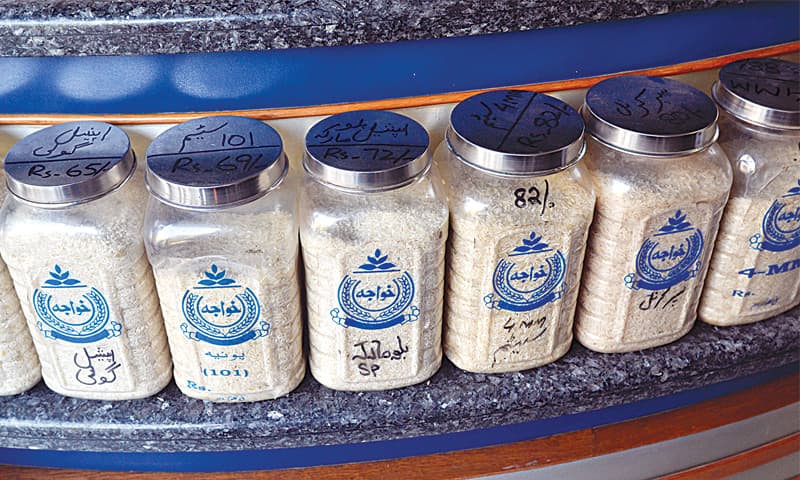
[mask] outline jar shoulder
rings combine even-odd
[[[168,204],[152,196],[148,200],[143,232],[148,252],[154,261],[158,256],[189,258],[205,256],[225,256],[234,261],[260,261],[262,256],[271,252],[276,255],[292,258],[297,248],[297,219],[294,193],[285,195],[268,193],[254,201],[234,207],[209,210],[185,209]]]
[[[800,131],[770,131],[752,126],[726,115],[720,121],[720,146],[726,152],[732,168],[734,177],[731,195],[735,197],[772,198],[786,192],[787,188],[795,186],[800,179]]]
[[[45,208],[24,202],[11,195],[7,196],[0,211],[0,241],[7,250],[13,250],[15,245],[33,242],[37,245],[57,250],[73,248],[79,251],[94,246],[104,245],[106,250],[114,255],[121,255],[127,250],[142,243],[141,229],[144,216],[144,208],[146,192],[140,177],[134,176],[119,188],[95,200],[71,206],[58,208]]]
[[[590,139],[587,143],[587,166],[593,179],[598,197],[600,201],[613,200],[620,206],[629,205],[636,208],[651,208],[659,205],[709,201],[717,203],[727,198],[732,184],[733,175],[729,160],[722,148],[716,142],[701,151],[682,156],[668,157],[650,157],[615,150]]]
[[[300,195],[299,208],[301,235],[310,236],[316,234],[344,238],[368,236],[373,232],[393,228],[401,230],[396,233],[401,236],[411,236],[441,229],[448,221],[448,209],[445,195],[437,171],[432,167],[430,171],[410,184],[395,189],[376,192],[353,192],[340,190],[321,183],[309,177],[305,179]]]
[[[545,175],[517,176],[508,176],[493,174],[476,168],[439,148],[436,159],[442,173],[443,182],[454,222],[460,220],[478,220],[490,219],[496,223],[527,223],[535,220],[531,213],[546,218],[569,213],[575,216],[591,216],[594,208],[595,194],[591,178],[582,160],[561,171]]]

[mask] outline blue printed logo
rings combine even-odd
[[[560,299],[566,286],[564,282],[566,263],[564,255],[558,250],[551,249],[533,230],[528,237],[522,239],[521,245],[516,246],[505,258],[501,258],[495,268],[493,276],[494,293],[487,294],[483,299],[486,307],[493,309],[521,312],[529,311]]]
[[[701,266],[700,257],[703,251],[704,239],[701,230],[693,227],[682,210],[677,210],[673,216],[651,237],[645,239],[636,257],[636,272],[625,276],[625,285],[630,289],[660,290],[668,288],[684,281],[695,277]]]
[[[388,261],[388,255],[383,255],[380,249],[376,249],[373,256],[367,256],[367,263],[361,264],[358,268],[343,278],[338,289],[338,298],[339,308],[332,309],[330,313],[334,322],[345,327],[352,327],[369,330],[383,329],[417,320],[420,312],[418,306],[412,306],[415,293],[414,281],[408,271],[401,271],[395,264]]]
[[[186,291],[182,300],[182,311],[186,322],[179,327],[188,339],[223,346],[237,345],[269,334],[270,324],[265,321],[259,321],[261,309],[258,299],[252,290],[237,284],[236,280],[226,276],[226,272],[213,263],[209,271],[204,272],[204,278],[200,279],[195,287]]]
[[[46,338],[62,340],[74,343],[88,343],[119,336],[122,328],[118,322],[109,322],[109,306],[104,296],[98,289],[86,285],[76,278],[70,276],[70,272],[64,270],[59,265],[55,265],[49,276],[40,287],[35,290],[32,297],[33,305],[38,318],[37,326]]]
[[[750,247],[756,250],[764,250],[772,252],[780,252],[790,250],[800,245],[800,179],[798,179],[797,186],[791,188],[779,199],[774,200],[772,204],[763,217],[761,234],[757,233],[750,237]]]

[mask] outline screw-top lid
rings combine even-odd
[[[260,121],[244,117],[228,116],[197,118],[168,129],[153,140],[146,153],[146,183],[151,193],[165,202],[179,206],[194,208],[210,208],[236,205],[250,201],[265,193],[282,180],[288,167],[280,135],[271,127]]]
[[[742,120],[763,126],[784,129],[800,129],[800,64],[783,60],[765,58],[740,60],[727,65],[720,70],[719,79],[712,87],[712,96],[723,109]]]
[[[347,189],[363,191],[383,190],[405,185],[427,170],[431,162],[429,151],[429,137],[427,132],[419,123],[408,117],[388,111],[365,110],[338,114],[327,118],[314,125],[306,134],[306,150],[303,163],[306,170],[314,177],[323,182]]]
[[[60,205],[82,203],[103,195],[122,185],[134,170],[136,161],[127,134],[119,128],[106,123],[90,121],[82,121],[61,124],[45,128],[29,135],[13,145],[6,156],[4,166],[7,176],[7,184],[10,192],[23,200],[40,204]]]
[[[676,155],[692,153],[707,147],[716,140],[718,133],[717,123],[718,111],[713,101],[702,92],[684,83],[666,78],[639,76],[623,76],[604,80],[589,89],[582,111],[588,132],[598,140],[614,148],[645,155]]]
[[[479,168],[502,174],[521,175],[534,175],[560,170],[574,163],[580,159],[584,150],[584,123],[579,113],[567,104],[553,97],[535,92],[516,90],[499,90],[476,95],[461,102],[452,111],[446,135],[446,141],[452,151],[462,160]]]

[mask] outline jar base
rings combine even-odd
[[[146,398],[155,395],[166,387],[172,378],[172,370],[171,365],[163,376],[155,381],[148,384],[148,388],[140,390],[121,392],[91,392],[70,390],[61,388],[53,382],[49,381],[46,375],[42,375],[45,384],[49,389],[58,394],[67,397],[91,400],[113,401],[122,400],[134,400]]]
[[[315,370],[313,364],[310,369],[312,376],[322,385],[333,390],[358,392],[361,391],[380,391],[389,390],[411,386],[424,382],[431,378],[439,369],[441,366],[442,355],[440,354],[436,360],[431,363],[429,367],[423,370],[416,377],[396,380],[389,380],[378,382],[361,383],[355,382],[343,382],[336,379],[324,376],[325,374]]]
[[[0,385],[0,396],[8,396],[20,394],[32,388],[41,381],[41,374],[37,367],[36,374],[29,377],[20,382],[16,382],[12,385]]]
[[[701,308],[698,313],[698,318],[703,322],[715,326],[726,327],[753,324],[776,316],[784,313],[800,305],[800,298],[799,300],[788,305],[766,311],[760,312],[758,314],[738,317],[734,315],[716,315],[712,312],[705,311]]]
[[[590,333],[577,327],[575,329],[575,337],[578,342],[585,347],[590,350],[601,353],[624,353],[638,351],[665,345],[673,342],[685,336],[692,328],[697,317],[695,313],[693,318],[680,330],[674,334],[666,335],[643,341],[634,343],[622,344]]]
[[[269,389],[251,393],[243,394],[235,392],[204,392],[186,387],[184,382],[176,380],[176,385],[183,395],[195,399],[217,403],[248,403],[267,400],[273,400],[287,395],[296,389],[305,377],[306,369],[305,361],[297,373],[290,378],[287,382],[282,385]]]
[[[473,373],[495,374],[517,372],[543,366],[558,360],[568,352],[572,344],[573,338],[571,334],[566,341],[556,347],[551,354],[546,357],[541,357],[523,362],[505,363],[493,366],[484,363],[470,362],[465,358],[451,353],[445,348],[445,354],[450,361],[458,368],[465,371]]]

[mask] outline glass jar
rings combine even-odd
[[[148,147],[146,181],[151,194],[145,220],[145,243],[154,272],[174,364],[174,376],[179,389],[189,397],[222,402],[255,401],[279,397],[292,391],[301,382],[306,368],[302,348],[302,324],[297,273],[298,259],[295,182],[287,177],[288,165],[278,132],[262,122],[244,117],[222,116],[196,119],[171,128],[157,137]]]
[[[576,337],[585,347],[602,352],[619,352],[639,350],[672,342],[688,332],[695,321],[698,302],[721,215],[730,190],[732,175],[726,156],[717,143],[717,108],[707,95],[681,82],[655,77],[629,76],[614,78],[598,83],[588,91],[582,111],[590,137],[587,142],[587,165],[593,177],[597,196],[595,217],[590,231],[576,320]]]
[[[751,323],[771,317],[800,304],[800,147],[800,102],[800,64],[774,59],[749,59],[732,63],[721,69],[719,81],[714,84],[712,94],[722,110],[719,143],[729,158],[733,169],[733,185],[730,198],[724,213],[698,312],[701,320],[715,325],[724,326]]]
[[[504,90],[477,95],[458,104],[452,112],[444,141],[436,152],[435,161],[443,176],[450,208],[444,341],[445,354],[458,367],[468,371],[492,373],[523,370],[552,362],[568,352],[572,341],[572,329],[587,235],[594,208],[594,194],[591,181],[581,162],[585,149],[583,121],[578,112],[556,98],[528,91]]]
[[[424,128],[412,119],[391,112],[360,111],[335,115],[319,122],[307,132],[304,166],[307,173],[301,196],[300,234],[306,277],[311,372],[320,383],[336,390],[377,390],[395,388],[422,382],[434,374],[441,364],[441,327],[445,244],[448,230],[448,210],[438,175],[431,166],[428,135]]]
[[[41,368],[27,325],[14,289],[14,286],[5,263],[0,258],[0,395],[14,395],[28,390],[41,380]],[[6,189],[0,186],[0,200],[6,196]],[[4,173],[0,172],[0,184],[6,179]]]
[[[5,168],[9,190],[0,213],[0,251],[6,261],[41,362],[44,380],[48,387],[60,394],[88,399],[117,400],[147,397],[160,391],[171,379],[171,362],[151,270],[146,257],[141,232],[146,194],[141,174],[136,173],[136,161],[127,136],[121,129],[105,123],[88,121],[56,125],[31,134],[13,146],[6,157]]]

